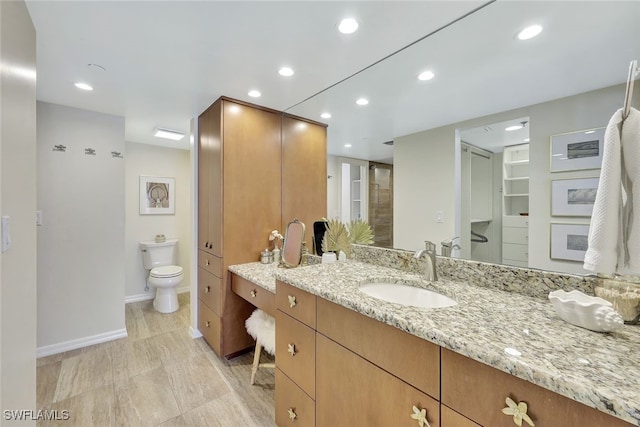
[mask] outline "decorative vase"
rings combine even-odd
[[[280,261],[280,249],[276,246],[275,246],[272,252],[273,256],[273,260],[275,263],[279,263]]]

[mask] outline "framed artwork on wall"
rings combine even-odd
[[[140,201],[140,215],[175,214],[175,178],[147,176],[140,176],[140,191],[139,195]]]
[[[597,128],[588,130],[556,135],[551,135],[551,158],[550,171],[554,172],[578,170],[591,169],[597,169],[601,167],[603,153],[605,128]]]
[[[554,180],[551,182],[552,186],[551,191],[551,216],[591,216],[599,183],[599,178],[584,178],[582,179],[576,179]]]
[[[551,258],[559,260],[579,261],[583,262],[588,245],[589,224],[569,224],[551,223]]]

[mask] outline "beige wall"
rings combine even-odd
[[[36,232],[34,219],[36,207],[36,60],[35,30],[23,1],[1,1],[0,6],[0,130],[0,213],[11,217],[12,248],[0,256],[0,409],[5,410],[36,409],[36,268]],[[34,421],[12,422],[11,425],[35,425]]]
[[[588,218],[550,217],[551,180],[599,176],[599,170],[590,170],[555,173],[550,173],[550,136],[585,129],[605,126],[615,111],[622,106],[625,88],[623,84],[615,86],[462,122],[401,137],[395,139],[394,154],[395,184],[394,225],[395,240],[394,246],[406,249],[417,249],[422,247],[422,241],[427,238],[436,242],[453,236],[455,218],[454,207],[455,182],[454,173],[456,129],[466,129],[526,116],[530,118],[530,193],[529,266],[535,268],[579,274],[588,273],[579,262],[552,260],[550,256],[550,222],[588,223]],[[434,212],[439,209],[444,210],[445,224],[435,224]],[[634,98],[640,97],[639,87]]]
[[[409,250],[416,250],[424,248],[424,241],[429,240],[438,244],[443,240],[454,237],[455,225],[455,194],[454,187],[455,127],[448,126],[399,137],[394,139],[394,247]],[[442,211],[443,223],[436,222],[436,211]]]
[[[131,142],[127,142],[125,158],[126,214],[126,246],[125,250],[126,264],[126,275],[125,298],[130,301],[154,297],[154,288],[145,291],[147,272],[143,267],[139,241],[153,240],[155,234],[164,234],[168,238],[177,238],[179,242],[179,255],[178,264],[183,267],[184,275],[180,290],[188,290],[191,283],[190,272],[192,237],[190,232],[192,211],[191,204],[191,171],[189,151]],[[176,188],[176,198],[175,215],[139,215],[139,179],[141,175],[175,178]]]
[[[124,312],[125,258],[125,159],[112,157],[111,151],[125,153],[124,130],[124,118],[39,101],[37,105],[38,147],[38,209],[42,211],[43,225],[38,228],[38,355],[45,355],[115,339],[126,335]],[[66,152],[53,152],[53,146],[59,144],[66,145]],[[85,148],[95,148],[96,155],[85,155]]]

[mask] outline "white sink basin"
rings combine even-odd
[[[364,293],[372,297],[386,301],[408,306],[427,308],[442,308],[457,305],[456,301],[439,293],[418,287],[401,284],[376,282],[360,285],[359,290]]]

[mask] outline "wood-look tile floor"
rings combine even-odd
[[[201,338],[193,340],[188,334],[190,312],[189,293],[179,294],[180,307],[177,312],[169,314],[157,313],[150,300],[126,305],[127,338],[37,359],[37,409],[68,411],[69,420],[38,421],[37,426],[118,427],[122,426],[205,427],[274,426],[274,401],[275,379],[273,369],[258,370],[255,386],[249,384],[253,353],[248,353],[229,361],[219,358]],[[269,356],[262,354],[264,362]]]

